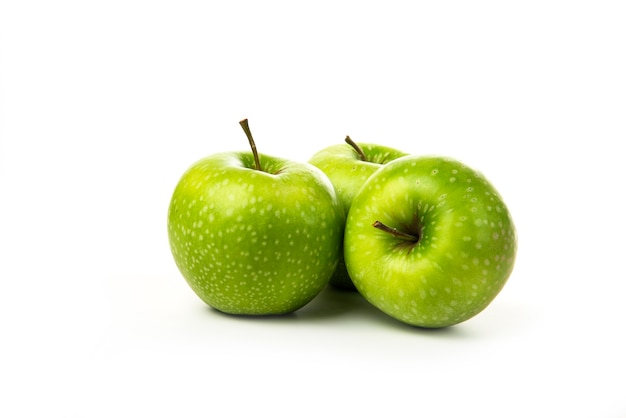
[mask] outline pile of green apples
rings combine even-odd
[[[516,232],[509,210],[492,184],[477,171],[454,159],[435,156],[416,156],[383,146],[347,141],[321,150],[307,163],[295,162],[258,153],[246,119],[239,122],[248,138],[252,152],[219,153],[198,161],[185,172],[174,190],[168,213],[168,237],[175,262],[191,289],[208,305],[222,312],[238,315],[276,315],[294,312],[312,300],[329,284],[334,287],[358,292],[379,310],[404,323],[424,328],[439,328],[458,324],[476,315],[488,306],[504,286],[513,269],[517,246]]]

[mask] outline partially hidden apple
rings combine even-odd
[[[206,304],[224,313],[246,315],[269,315],[290,313],[307,304],[326,286],[338,262],[341,250],[345,214],[330,181],[320,170],[310,164],[294,162],[257,153],[246,119],[239,122],[247,135],[253,152],[216,153],[197,162],[185,172],[174,190],[168,213],[168,233],[171,250],[177,266],[191,288]]]
[[[322,170],[328,177],[333,185],[342,204],[347,217],[351,203],[354,197],[369,177],[383,165],[407,154],[396,149],[369,143],[356,143],[348,136],[343,144],[332,145],[317,152],[308,162]],[[348,290],[356,290],[349,276],[342,256],[335,272],[330,280],[330,284],[338,288]]]
[[[439,328],[458,324],[476,315],[489,305],[504,286],[513,270],[517,247],[517,235],[511,215],[501,196],[494,187],[481,173],[453,159],[433,156],[407,156],[389,163],[374,173],[353,200],[346,223],[344,241],[344,254],[348,271],[358,291],[372,304],[390,316],[408,324],[429,328]]]

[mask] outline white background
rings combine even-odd
[[[21,1],[0,3],[0,415],[74,417],[199,416],[339,416],[626,417],[624,268],[625,222],[623,151],[619,147],[626,137],[626,14],[623,2],[599,1],[327,1]],[[417,154],[445,154],[481,170],[498,188],[511,210],[520,236],[517,265],[505,288],[485,312],[462,324],[436,332],[412,328],[384,316],[357,295],[326,291],[295,315],[278,318],[245,319],[221,315],[204,306],[189,289],[173,263],[167,242],[166,215],[172,190],[187,166],[202,157],[220,151],[247,149],[247,141],[237,122],[247,116],[261,152],[304,161],[319,149],[340,142],[348,134],[357,141],[379,143]]]

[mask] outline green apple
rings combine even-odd
[[[389,163],[374,173],[353,200],[346,223],[344,239],[344,255],[348,271],[358,291],[372,304],[390,316],[408,324],[429,328],[440,328],[460,323],[476,315],[488,306],[504,286],[513,269],[517,246],[516,231],[509,211],[502,198],[491,183],[480,173],[451,158],[407,156]]]
[[[356,143],[346,136],[346,143],[333,145],[319,151],[309,160],[311,164],[319,168],[327,175],[334,187],[341,201],[347,216],[351,203],[354,197],[369,177],[383,165],[407,154],[392,148],[368,143]],[[330,284],[338,288],[349,290],[354,290],[355,288],[347,272],[343,257],[341,257],[337,268],[330,280]]]
[[[338,198],[328,178],[317,168],[307,163],[294,162],[257,153],[247,122],[243,120],[241,124],[249,139],[252,152],[221,153],[207,157],[195,163],[185,172],[174,190],[168,213],[168,234],[172,254],[179,269],[193,291],[208,305],[224,313],[247,315],[269,315],[293,312],[308,303],[327,285],[340,257],[345,216]]]

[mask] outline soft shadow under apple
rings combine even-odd
[[[281,315],[262,315],[256,316],[227,314],[207,306],[209,312],[236,320],[253,321],[260,321],[272,323],[293,323],[294,321],[312,323],[336,321],[348,321],[356,327],[370,326],[384,327],[418,335],[430,335],[449,338],[464,338],[468,336],[462,329],[462,325],[444,328],[434,329],[416,327],[401,322],[385,314],[373,306],[360,294],[354,291],[347,291],[328,286],[311,302],[295,312]]]

